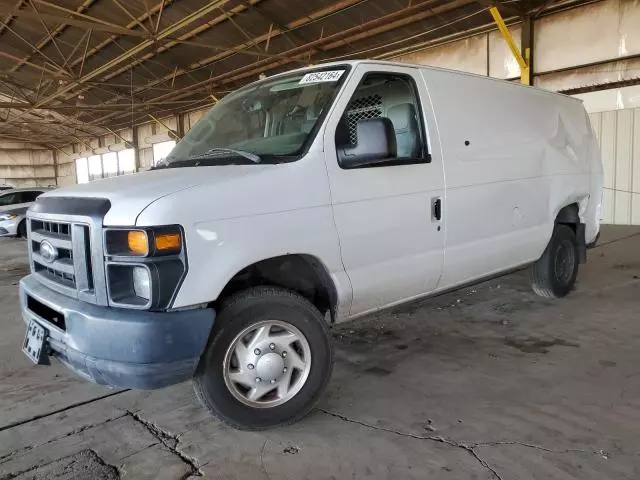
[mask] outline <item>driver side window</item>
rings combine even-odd
[[[426,145],[420,105],[414,80],[407,75],[390,73],[369,73],[363,78],[353,95],[338,125],[336,132],[336,147],[339,153],[339,162],[343,168],[351,168],[420,163],[429,162],[429,157]],[[390,140],[375,152],[362,143],[372,144],[379,142],[386,132]],[[353,157],[366,156],[364,161],[354,163]],[[358,137],[366,133],[366,138]]]

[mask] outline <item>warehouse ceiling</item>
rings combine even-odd
[[[364,58],[385,58],[491,27],[492,21],[486,7],[497,3],[505,19],[544,14],[590,1],[511,0],[499,2],[471,0],[57,0],[0,0],[0,138],[49,146],[59,146],[80,141],[83,137],[100,135],[174,113],[209,106],[233,89],[266,75],[297,67],[334,60]]]

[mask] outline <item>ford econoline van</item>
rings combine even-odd
[[[371,61],[352,61],[316,66],[284,73],[248,85],[223,98],[177,144],[164,163],[147,172],[54,190],[39,197],[27,215],[30,274],[19,282],[22,311],[28,329],[23,350],[37,364],[53,356],[86,379],[102,385],[148,389],[192,379],[197,397],[210,411],[237,428],[258,429],[292,422],[304,416],[323,392],[331,375],[333,360],[330,325],[527,266],[531,271],[532,286],[539,295],[560,298],[572,291],[580,263],[586,261],[586,246],[597,239],[601,206],[602,168],[597,143],[581,101],[569,97],[496,79],[416,65]]]

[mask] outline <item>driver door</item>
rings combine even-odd
[[[343,264],[352,284],[353,300],[350,315],[358,315],[429,293],[437,287],[442,270],[444,251],[444,219],[442,215],[445,190],[442,161],[433,113],[419,68],[360,64],[353,72],[329,116],[324,134],[324,150],[331,191],[334,218],[340,241]],[[337,152],[347,142],[357,146],[357,122],[380,117],[391,120],[396,142],[395,156],[391,161],[352,168],[341,168]]]

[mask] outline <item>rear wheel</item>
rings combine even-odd
[[[19,224],[17,228],[17,236],[20,238],[25,238],[27,237],[26,220],[22,220]]]
[[[216,319],[213,332],[194,378],[194,390],[199,401],[215,415],[236,428],[251,430],[257,430],[295,422],[308,413],[325,389],[332,371],[333,359],[331,339],[326,321],[320,313],[308,300],[294,292],[274,287],[258,287],[239,293],[226,302]]]
[[[539,296],[559,298],[566,296],[573,289],[578,272],[579,256],[579,249],[575,233],[571,227],[563,224],[556,224],[550,241],[541,258],[533,264],[531,271],[532,288]]]

